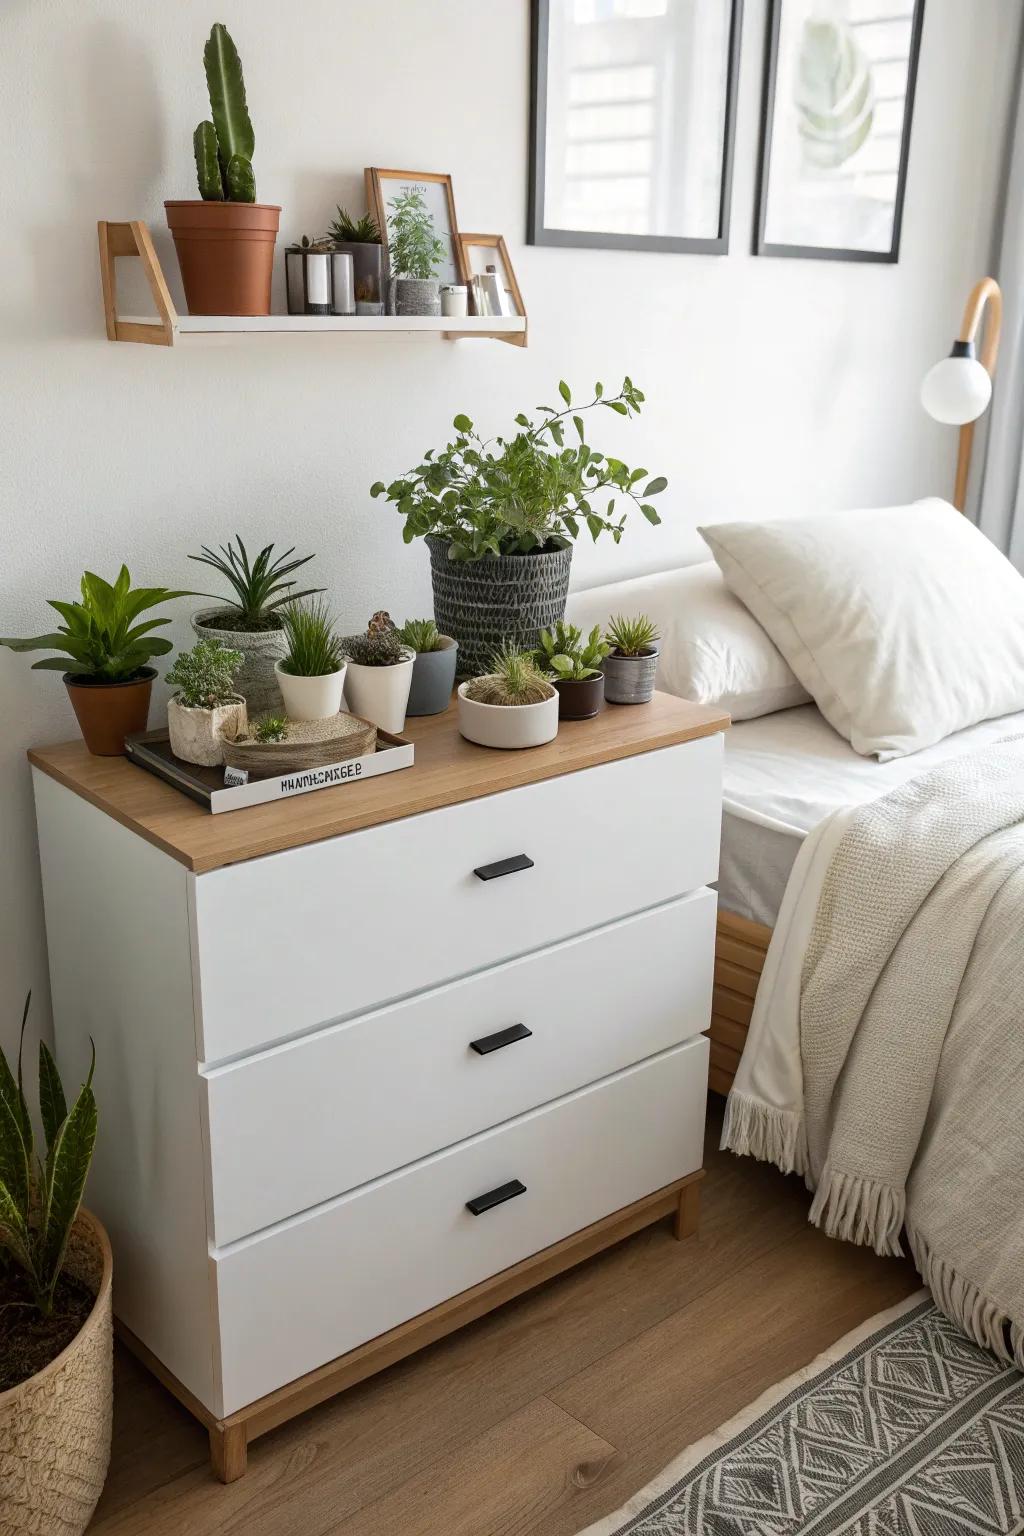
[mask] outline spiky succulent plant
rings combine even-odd
[[[419,620],[409,619],[399,632],[405,645],[419,654],[432,652],[443,648],[443,641],[434,619],[425,619]]]
[[[345,653],[358,665],[375,667],[395,665],[408,659],[407,650],[401,634],[386,611],[381,610],[375,613],[370,620],[365,634],[348,637],[344,643]]]
[[[492,658],[490,673],[472,679],[466,686],[466,697],[484,704],[514,707],[539,703],[552,696],[553,688],[537,667],[532,655],[505,641]]]
[[[620,655],[630,657],[647,654],[660,638],[660,633],[656,625],[645,615],[640,614],[632,617],[614,616],[610,619],[605,634],[605,639],[611,649]]]

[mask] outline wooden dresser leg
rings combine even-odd
[[[678,1242],[695,1234],[698,1228],[699,1216],[700,1182],[693,1182],[680,1191],[677,1209],[673,1222],[673,1235]]]
[[[247,1439],[245,1425],[215,1426],[209,1429],[210,1452],[212,1469],[216,1477],[224,1484],[233,1482],[245,1475],[247,1468]]]

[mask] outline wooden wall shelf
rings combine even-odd
[[[496,339],[520,346],[527,344],[527,320],[525,316],[501,317],[364,316],[276,315],[251,317],[179,315],[176,310],[146,224],[140,220],[124,223],[98,222],[101,279],[108,340],[169,346],[215,336],[237,339],[271,335],[375,333],[389,334],[431,333],[449,340],[472,338]],[[157,310],[157,317],[118,316],[115,259],[126,256],[139,257]]]

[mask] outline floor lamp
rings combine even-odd
[[[1002,297],[1000,287],[992,277],[986,277],[977,283],[968,299],[960,332],[949,356],[932,367],[923,381],[920,398],[926,411],[939,422],[960,427],[959,447],[953,500],[957,510],[964,511],[975,423],[989,405],[1001,331]],[[985,321],[984,335],[979,358],[976,354],[976,341],[984,317]]]

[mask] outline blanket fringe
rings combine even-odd
[[[905,1216],[905,1194],[877,1180],[834,1171],[827,1162],[808,1216],[810,1221],[824,1230],[831,1237],[874,1248],[882,1256],[900,1256],[904,1253],[899,1239]]]
[[[774,1164],[785,1173],[795,1172],[805,1177],[808,1165],[806,1138],[802,1115],[795,1111],[780,1109],[735,1089],[730,1091],[727,1101],[720,1148]]]
[[[940,1310],[977,1343],[990,1350],[1004,1361],[1024,1371],[1024,1323],[1014,1321],[995,1303],[945,1261],[937,1256],[918,1232],[908,1225],[907,1232],[916,1266],[929,1287]]]

